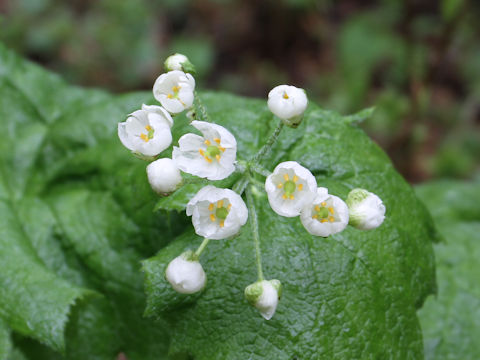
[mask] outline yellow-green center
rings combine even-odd
[[[216,217],[220,219],[225,220],[228,214],[228,212],[227,208],[223,207],[219,207],[221,208],[217,208],[215,212]]]
[[[296,188],[296,186],[295,182],[289,180],[285,182],[283,186],[284,188],[285,195],[288,197],[295,192]]]
[[[208,146],[206,150],[207,156],[211,157],[209,158],[214,158],[221,153],[220,149],[217,146],[211,145],[209,146]]]
[[[319,218],[327,218],[329,216],[329,212],[327,208],[325,207],[320,207],[319,211],[316,212]]]

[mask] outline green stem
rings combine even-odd
[[[242,195],[246,188],[249,182],[249,178],[248,174],[244,174],[234,185],[232,189],[234,191],[240,195]]]
[[[249,168],[256,173],[264,177],[268,177],[271,173],[271,172],[260,165],[255,163],[253,163],[249,165]]]
[[[247,187],[246,190],[247,208],[248,206],[251,228],[255,247],[256,257],[257,270],[258,276],[258,281],[263,281],[264,279],[261,261],[261,255],[259,235],[258,228],[258,221],[255,207],[253,197],[251,191],[251,187]]]
[[[199,112],[201,116],[201,118],[200,120],[204,121],[209,122],[209,117],[207,112],[197,92],[198,91],[194,91],[195,100],[196,106],[195,105],[195,110],[197,113]]]
[[[280,133],[284,126],[284,124],[282,120],[280,120],[277,126],[263,147],[258,151],[256,155],[252,158],[251,163],[258,163],[268,151],[269,151],[276,141]]]
[[[201,254],[207,245],[210,239],[204,238],[204,239],[198,248],[194,253],[197,258],[199,258]]]

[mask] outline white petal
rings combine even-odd
[[[185,106],[177,99],[170,99],[166,96],[160,96],[160,100],[159,101],[166,110],[173,114],[175,114],[180,113],[185,110]]]
[[[194,97],[194,93],[190,86],[186,87],[184,85],[179,92],[178,96],[184,109],[189,108],[193,105]]]
[[[163,107],[155,105],[147,105],[143,104],[141,109],[147,111],[148,114],[155,114],[159,116],[171,127],[173,126],[173,120],[169,112],[164,109]],[[151,119],[149,116],[149,120],[151,121]]]
[[[260,312],[263,317],[267,320],[271,319],[275,313],[278,303],[278,292],[269,281],[265,280],[261,282],[263,291],[260,297],[255,304],[255,306]]]
[[[129,135],[128,134],[126,130],[126,127],[127,123],[125,122],[123,122],[118,124],[118,135],[120,140],[125,147],[130,150],[134,150],[134,146]]]

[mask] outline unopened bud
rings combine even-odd
[[[177,292],[185,294],[191,294],[200,291],[205,287],[206,281],[206,275],[202,267],[202,266],[191,251],[187,251],[170,262],[166,270],[165,276],[168,281]]]
[[[353,189],[349,194],[346,201],[349,211],[349,224],[361,230],[368,230],[373,229],[381,225],[385,218],[385,213],[386,209],[381,199],[376,195],[364,189]]]
[[[153,190],[158,193],[164,195],[174,192],[181,184],[183,179],[182,178],[180,171],[173,160],[169,158],[163,158],[155,161],[151,163],[147,166],[147,174],[148,180]]]

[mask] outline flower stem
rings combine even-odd
[[[204,239],[198,248],[194,253],[197,258],[199,258],[201,254],[207,245],[210,239],[204,238]]]
[[[282,120],[280,120],[277,126],[263,147],[258,151],[256,155],[252,158],[251,163],[258,163],[268,151],[269,151],[276,141],[280,133],[284,126],[284,124]]]
[[[234,191],[240,195],[242,195],[246,188],[250,180],[248,175],[243,175],[234,185],[232,189]]]
[[[264,177],[268,177],[271,173],[271,172],[260,165],[255,163],[251,163],[253,164],[249,164],[249,168],[256,173]]]
[[[209,117],[205,107],[204,106],[199,96],[198,95],[197,91],[194,91],[195,101],[195,110],[197,113],[199,112],[201,116],[200,120],[204,121],[209,122]]]
[[[246,193],[247,205],[249,212],[250,221],[253,238],[255,247],[258,278],[258,281],[263,281],[264,279],[261,261],[261,256],[259,235],[258,228],[258,221],[255,207],[253,197],[251,191],[251,186],[246,188]]]

